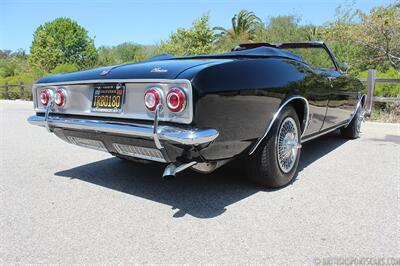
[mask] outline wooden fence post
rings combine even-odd
[[[4,86],[5,88],[5,99],[8,99],[9,97],[9,86],[7,81]]]
[[[373,106],[373,100],[375,87],[376,79],[376,71],[375,69],[371,69],[368,73],[367,84],[367,88],[368,92],[367,97],[366,114],[369,115],[371,114]]]
[[[25,85],[24,87],[24,82],[20,82],[20,99],[23,100],[24,98],[24,89]]]

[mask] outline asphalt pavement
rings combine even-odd
[[[175,180],[167,181],[161,179],[163,167],[157,164],[138,164],[121,160],[103,152],[86,149],[66,143],[41,128],[28,124],[25,119],[33,113],[32,102],[0,100],[0,264],[164,264],[205,264],[228,265],[256,264],[271,265],[321,265],[335,259],[349,258],[354,260],[365,258],[389,260],[400,263],[400,124],[363,123],[361,138],[354,140],[345,140],[336,132],[304,144],[297,181],[282,190],[268,190],[253,184],[244,177],[239,165],[234,163],[207,176],[189,171],[179,174]]]

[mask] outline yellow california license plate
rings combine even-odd
[[[94,88],[92,103],[92,111],[99,112],[108,112],[117,113],[121,112],[122,108],[124,95],[125,91],[125,87],[120,84],[109,84],[105,85],[102,85]]]

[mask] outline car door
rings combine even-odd
[[[309,119],[308,126],[306,130],[305,135],[312,135],[318,133],[321,129],[323,125],[325,119],[330,92],[330,82],[327,78],[322,76],[318,73],[313,72],[307,76],[305,80],[306,85],[304,87],[304,95],[308,101],[309,105],[309,112],[310,114]]]
[[[329,96],[328,107],[325,119],[321,130],[336,126],[347,122],[351,117],[354,111],[357,101],[358,94],[354,90],[352,84],[352,79],[347,75],[340,72],[336,70],[331,70],[327,72],[327,77],[330,83],[330,91]]]
[[[348,121],[352,114],[356,106],[358,97],[356,80],[339,71],[339,66],[332,52],[326,44],[318,42],[306,42],[304,43],[285,43],[280,45],[280,47],[297,55],[307,64],[315,75],[312,75],[306,79],[306,96],[309,101],[311,118],[306,133],[309,134],[314,134],[326,129],[342,124]]]

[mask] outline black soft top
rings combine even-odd
[[[173,59],[177,60],[194,59],[215,59],[222,58],[220,59],[229,58],[252,58],[275,57],[286,58],[290,59],[303,62],[303,59],[299,56],[286,50],[280,49],[275,47],[261,46],[255,48],[239,50],[234,50],[230,52],[221,54],[213,54],[190,56],[174,56],[166,54],[159,55],[149,59],[149,61],[164,60],[168,60]]]

